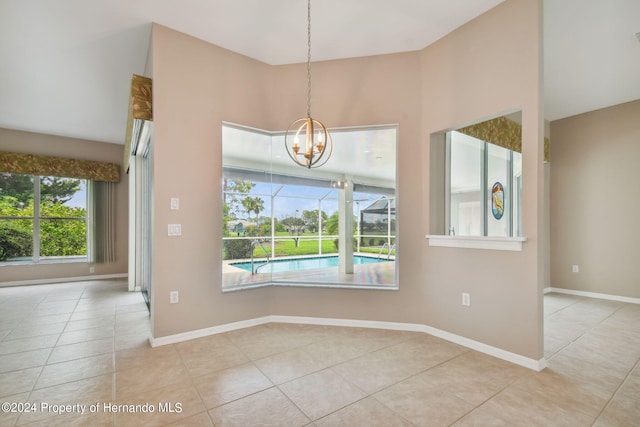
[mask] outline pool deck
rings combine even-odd
[[[353,274],[340,274],[337,267],[299,270],[295,271],[271,273],[260,273],[253,275],[248,271],[229,265],[233,263],[251,260],[234,260],[224,261],[222,270],[223,276],[223,290],[237,290],[270,285],[292,286],[343,287],[350,288],[396,289],[395,269],[396,265],[392,256],[388,262],[383,256],[381,262],[355,265]],[[306,256],[287,257],[287,259],[309,258],[313,256],[305,255]],[[369,256],[373,255],[366,253],[354,253],[354,255]],[[318,257],[330,256],[336,254],[325,254]]]

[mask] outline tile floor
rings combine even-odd
[[[549,368],[537,373],[425,334],[381,330],[284,324],[269,324],[153,349],[148,346],[148,313],[140,294],[126,292],[126,284],[120,280],[6,288],[0,288],[0,402],[9,402],[0,413],[0,425],[142,426],[147,425],[218,426],[278,425],[287,426],[489,426],[640,426],[640,306],[557,294],[545,295],[546,353]],[[86,405],[84,415],[77,413],[81,405]],[[132,407],[137,413],[122,412]]]

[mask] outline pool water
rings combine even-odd
[[[269,273],[293,271],[321,268],[338,267],[338,256],[324,256],[322,257],[315,257],[277,260],[272,260],[267,264],[260,267],[258,273]],[[377,263],[383,261],[390,261],[385,258],[377,258],[365,256],[353,255],[353,261],[354,265],[361,264]],[[240,262],[238,263],[231,263],[232,266],[243,269],[247,271],[251,271],[251,262]],[[263,264],[263,260],[259,261],[254,261],[254,267]]]

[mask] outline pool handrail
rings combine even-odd
[[[384,242],[384,243],[380,249],[379,253],[378,254],[378,258],[379,260],[382,256],[382,253],[386,247],[388,249],[387,254],[387,259],[389,260],[391,256],[391,252],[395,249],[395,243],[391,245],[388,244],[388,242]]]
[[[258,269],[263,266],[268,264],[270,261],[269,253],[258,239],[254,239],[251,243],[251,273],[252,275],[256,274]],[[259,265],[254,268],[254,250],[256,246],[258,246],[262,249],[266,256],[266,262]]]

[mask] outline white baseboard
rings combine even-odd
[[[95,275],[57,278],[37,279],[20,281],[4,282],[0,282],[0,287],[18,286],[27,285],[36,285],[43,284],[62,283],[69,282],[88,281],[112,279],[128,278],[128,273],[121,273],[119,274]]]
[[[207,328],[156,338],[150,336],[149,341],[151,346],[154,347],[177,343],[190,340],[232,331],[265,324],[271,322],[270,316],[263,317],[241,321]]]
[[[544,289],[544,293],[552,292],[573,295],[599,299],[609,300],[622,302],[636,304],[640,304],[640,298],[635,298],[615,295],[589,292],[560,288],[551,287],[551,286]]]
[[[249,327],[270,323],[288,323],[330,326],[355,327],[416,332],[426,333],[503,360],[537,371],[543,370],[546,366],[546,359],[535,360],[454,334],[424,325],[403,323],[345,319],[269,315],[262,317],[179,334],[156,338],[150,337],[149,341],[152,347],[166,345]]]
[[[544,358],[537,360],[533,359],[495,347],[467,338],[428,326],[424,326],[425,332],[429,334],[463,346],[491,356],[534,370],[538,372],[546,368],[546,359]]]

